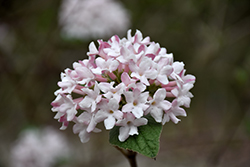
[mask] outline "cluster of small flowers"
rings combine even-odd
[[[56,98],[52,103],[52,111],[57,112],[55,118],[59,120],[63,124],[61,129],[65,129],[70,121],[74,122],[73,132],[78,133],[82,143],[88,142],[91,132],[100,132],[100,129],[96,128],[97,124],[103,121],[106,129],[109,130],[115,126],[119,126],[119,135],[118,137],[121,142],[125,141],[130,135],[138,135],[138,126],[147,125],[148,121],[144,116],[149,114],[154,118],[156,122],[164,124],[170,120],[177,124],[180,120],[175,116],[186,116],[186,111],[179,106],[189,107],[192,95],[189,91],[193,86],[196,78],[192,75],[185,75],[184,62],[173,62],[173,55],[167,53],[166,48],[161,48],[158,43],[151,42],[149,37],[143,38],[141,33],[138,29],[133,37],[131,34],[131,30],[129,30],[126,38],[120,39],[117,35],[113,36],[106,42],[98,40],[99,46],[98,50],[93,42],[90,42],[88,55],[89,59],[73,63],[74,70],[66,69],[64,73],[61,73],[61,81],[57,83],[60,89],[55,92]]]
[[[49,127],[42,129],[29,129],[22,132],[19,138],[16,142],[11,149],[10,154],[10,166],[15,167],[51,167],[55,165],[59,161],[65,158],[70,158],[70,148],[65,136],[59,133],[55,130]]]
[[[105,38],[110,36],[115,33],[124,33],[128,28],[130,24],[130,17],[128,12],[120,2],[113,0],[62,0],[62,2],[59,14],[59,23],[62,28],[62,35],[66,37],[78,39],[95,38]]]

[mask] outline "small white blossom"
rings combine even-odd
[[[76,106],[77,108],[77,105],[72,99],[71,95],[61,95],[59,94],[56,98],[51,104],[52,105],[53,105],[52,111],[54,112],[58,112],[62,114],[62,115],[67,114],[67,121],[69,121],[73,120],[73,117],[74,119],[76,112],[77,114]]]
[[[166,122],[169,122],[171,120],[176,124],[181,120],[176,117],[177,116],[186,116],[186,113],[184,109],[180,107],[180,106],[177,101],[178,100],[174,100],[172,103],[172,105],[170,109],[165,111],[165,112],[162,122],[163,126]]]
[[[63,81],[58,82],[58,86],[62,88],[60,89],[59,90],[55,92],[55,95],[66,93],[71,93],[77,85],[76,81],[72,78],[70,78],[72,77],[68,74],[73,70],[67,69],[66,68],[65,73],[61,73],[61,80]]]
[[[87,84],[87,86],[90,81],[95,79],[95,76],[90,69],[83,64],[79,63],[75,63],[77,62],[73,63],[74,72],[73,70],[70,75],[71,75],[71,79],[72,78],[79,84],[83,84],[81,85]]]
[[[147,92],[141,93],[139,89],[134,89],[134,91],[128,91],[123,94],[125,95],[127,104],[126,104],[122,107],[122,111],[125,112],[132,112],[136,118],[139,118],[143,116],[144,112],[149,106],[149,105],[145,103],[147,103],[147,99],[149,95],[149,93]]]
[[[152,63],[154,62],[149,58],[145,58],[147,57],[143,58],[139,65],[135,64],[136,63],[131,62],[129,68],[130,66],[131,72],[132,70],[131,77],[134,77],[138,79],[143,83],[148,86],[150,85],[148,81],[148,79],[155,79],[157,76],[157,71],[151,67],[154,65]]]
[[[121,96],[124,92],[125,86],[123,83],[121,83],[115,87],[112,86],[116,83],[114,82],[109,83],[105,82],[103,82],[99,84],[99,88],[104,92],[103,97],[104,95],[107,99],[111,99],[112,98],[116,99],[117,103],[120,102]]]
[[[107,61],[104,59],[100,57],[99,56],[96,60],[97,69],[96,67],[96,69],[92,69],[93,73],[98,74],[102,74],[103,72],[104,71],[111,72],[115,71],[118,67],[119,66],[119,62],[117,60],[113,59],[108,59]]]
[[[162,88],[161,88],[157,90],[154,95],[152,100],[149,101],[150,105],[151,106],[147,109],[146,114],[150,113],[153,118],[154,118],[156,122],[162,122],[163,112],[165,110],[167,110],[171,108],[171,103],[168,101],[163,99],[167,98],[166,97],[166,90]]]
[[[122,113],[119,109],[119,105],[117,100],[113,98],[109,100],[109,102],[108,103],[105,99],[99,106],[100,109],[95,116],[96,121],[99,122],[104,121],[105,128],[108,130],[112,129],[114,126],[116,122],[116,120],[121,120],[123,117],[123,111]]]
[[[78,133],[80,134],[78,135],[82,143],[84,143],[88,142],[90,138],[91,132],[93,132],[97,133],[102,131],[94,126],[98,125],[94,118],[94,116],[96,115],[89,111],[85,111],[80,115],[78,117],[75,121],[74,119],[75,125],[73,127],[73,131],[75,134]]]
[[[146,118],[137,118],[131,113],[126,113],[123,120],[119,120],[116,124],[117,126],[121,126],[119,130],[119,135],[118,137],[121,142],[125,141],[130,135],[138,135],[138,126],[146,125],[148,121]]]
[[[97,83],[96,81],[94,88],[94,90],[87,88],[83,88],[82,91],[88,95],[86,96],[85,96],[83,100],[79,103],[79,106],[83,109],[90,108],[91,106],[91,112],[92,112],[97,109],[96,108],[97,102],[98,104],[101,100],[101,97],[99,88]]]

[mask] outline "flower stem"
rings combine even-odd
[[[137,167],[136,158],[137,153],[133,151],[129,150],[125,150],[116,146],[114,147],[119,150],[128,160],[130,164],[131,167]]]

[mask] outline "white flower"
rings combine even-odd
[[[110,36],[114,33],[122,33],[126,31],[130,24],[129,15],[127,11],[122,5],[122,4],[117,2],[113,0],[63,0],[61,8],[59,15],[59,22],[62,27],[62,33],[67,36],[80,39],[98,37],[104,38],[105,37]]]
[[[171,103],[168,101],[163,99],[167,98],[166,97],[166,90],[163,88],[161,88],[157,90],[154,95],[152,100],[149,101],[150,105],[151,104],[149,108],[147,110],[145,114],[146,114],[150,113],[153,118],[154,118],[156,122],[162,122],[163,112],[163,110],[167,110],[171,108]]]
[[[118,120],[116,124],[117,126],[121,126],[119,130],[119,135],[118,137],[121,142],[125,141],[129,136],[130,135],[139,135],[137,127],[139,126],[146,125],[148,121],[146,118],[141,118],[137,119],[132,113],[127,113],[125,114],[124,115],[124,119],[122,120]]]
[[[172,107],[168,110],[165,111],[162,122],[163,126],[167,121],[168,123],[170,119],[171,120],[176,124],[181,120],[176,117],[177,116],[186,116],[186,113],[184,109],[180,107],[177,101],[178,100],[173,100],[172,105]]]
[[[119,66],[119,62],[116,60],[111,58],[107,60],[104,59],[100,57],[99,56],[96,60],[96,62],[97,68],[93,69],[92,70],[93,73],[98,74],[102,74],[103,71],[111,72],[115,71],[118,67]]]
[[[158,73],[158,74],[156,78],[159,82],[165,85],[169,83],[169,82],[168,78],[173,71],[173,67],[169,64],[169,60],[166,58],[162,58],[156,66]]]
[[[69,121],[73,120],[73,117],[74,119],[76,112],[77,114],[77,110],[76,109],[77,105],[73,100],[71,96],[71,95],[64,96],[66,95],[61,95],[59,94],[56,98],[51,104],[53,106],[52,111],[54,112],[58,112],[60,116],[66,114],[67,114],[67,121]],[[58,116],[57,115],[54,117],[58,119]]]
[[[91,112],[94,112],[96,110],[96,106],[101,100],[100,90],[99,89],[98,84],[96,81],[94,88],[94,90],[87,88],[82,88],[82,91],[88,95],[86,96],[85,96],[83,100],[79,103],[79,105],[82,109],[86,109],[91,107]]]
[[[158,56],[158,54],[160,50],[160,45],[157,43],[154,42],[150,43],[150,44],[147,48],[145,52],[145,55],[154,59],[157,54]]]
[[[108,100],[104,100],[99,106],[100,110],[96,113],[95,118],[97,122],[100,122],[104,120],[104,124],[106,129],[109,130],[113,128],[116,122],[116,120],[121,120],[123,117],[123,111],[122,113],[119,109],[119,102],[115,99],[113,98],[109,100],[109,102],[106,101]]]
[[[89,52],[87,52],[87,54],[88,56],[97,55],[99,52],[96,47],[93,41],[89,44]]]
[[[126,90],[129,90],[131,88],[135,89],[139,89],[141,93],[142,92],[146,89],[146,87],[143,83],[139,82],[137,84],[135,79],[131,79],[129,75],[127,74],[129,73],[123,72],[121,75],[121,79],[122,83],[126,86]]]
[[[124,96],[125,94],[127,104],[126,104],[122,107],[122,111],[125,112],[132,112],[136,118],[139,118],[143,116],[144,112],[149,106],[150,105],[146,104],[148,96],[149,96],[149,92],[147,92],[141,93],[139,89],[134,89],[133,92],[131,91],[124,92]]]
[[[78,135],[82,143],[84,143],[88,142],[90,138],[91,132],[95,132],[96,133],[101,132],[101,130],[95,127],[97,123],[94,118],[95,114],[96,113],[91,112],[87,110],[88,111],[84,111],[82,114],[78,116],[76,120],[74,120],[75,124],[73,127],[73,132],[76,133],[74,134],[79,133]]]
[[[65,69],[65,73],[61,73],[61,80],[63,81],[58,82],[58,86],[62,88],[58,90],[53,94],[58,95],[60,92],[60,94],[65,93],[71,93],[73,91],[77,84],[76,81],[71,78],[70,74],[72,70],[68,69]]]
[[[74,64],[73,62],[73,67],[75,70],[70,73],[71,78],[72,78],[78,83],[83,85],[85,84],[89,85],[88,84],[91,80],[95,79],[95,77],[93,73],[92,73],[90,69],[83,64],[75,62]]]
[[[136,32],[133,38],[131,35],[131,30],[128,30],[127,35],[128,42],[129,41],[133,43],[143,44],[146,45],[150,43],[150,39],[149,37],[145,37],[144,40],[141,32],[142,31],[136,30]]]
[[[175,62],[172,64],[173,70],[173,71],[171,75],[170,75],[173,79],[182,81],[181,77],[179,75],[182,71],[184,68],[184,63],[182,62]]]
[[[193,96],[191,92],[188,91],[193,87],[193,84],[189,83],[187,83],[182,85],[181,84],[181,88],[174,88],[171,92],[173,95],[177,97],[177,101],[180,106],[183,105],[186,107],[189,107],[190,105],[191,99]]]
[[[132,72],[131,75],[131,77],[134,77],[138,79],[143,83],[148,86],[150,85],[148,81],[148,79],[155,79],[157,76],[157,72],[156,70],[152,68],[153,62],[150,58],[144,57],[146,58],[143,58],[139,65],[138,65],[133,62],[130,63],[129,66]]]
[[[111,46],[110,48],[104,48],[103,50],[108,56],[113,57],[118,57],[120,54],[121,47],[120,46],[120,40],[118,36],[112,36],[110,40],[108,41]]]
[[[99,82],[99,88],[100,88],[103,93],[104,91],[103,97],[104,95],[107,99],[111,99],[112,98],[116,99],[117,102],[120,102],[121,96],[123,94],[125,87],[123,83],[121,83],[115,87],[112,86],[116,83],[114,82],[109,83],[105,82],[101,82],[100,84]]]

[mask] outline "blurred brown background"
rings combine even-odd
[[[188,74],[194,74],[197,79],[194,87],[191,91],[194,95],[190,108],[186,110],[189,117],[181,119],[180,124],[167,123],[163,128],[160,151],[156,161],[139,155],[138,160],[139,167],[162,166],[183,167],[248,167],[250,163],[250,21],[250,0],[188,0],[184,1],[178,0],[120,0],[124,7],[129,11],[131,20],[131,27],[133,34],[137,28],[142,31],[144,37],[150,36],[151,40],[159,43],[173,53],[175,61],[183,61]],[[72,63],[86,58],[89,43],[98,39],[93,38],[84,40],[65,39],[60,34],[60,27],[58,23],[58,12],[61,2],[60,0],[0,0],[0,25],[5,30],[0,31],[0,166],[4,167],[8,165],[9,148],[17,138],[20,131],[30,126],[43,127],[48,125],[53,126],[59,130],[60,123],[53,119],[54,113],[52,113],[50,104],[55,98],[53,92],[58,89],[57,83],[60,78],[60,73],[66,68],[72,68]],[[104,132],[93,137],[89,143],[81,144],[78,136],[73,134],[70,126],[64,133],[77,149],[74,157],[78,157],[68,166],[101,166],[105,167],[114,166],[129,166],[126,159],[108,143],[108,132]],[[118,34],[121,38],[126,36],[126,32]]]

